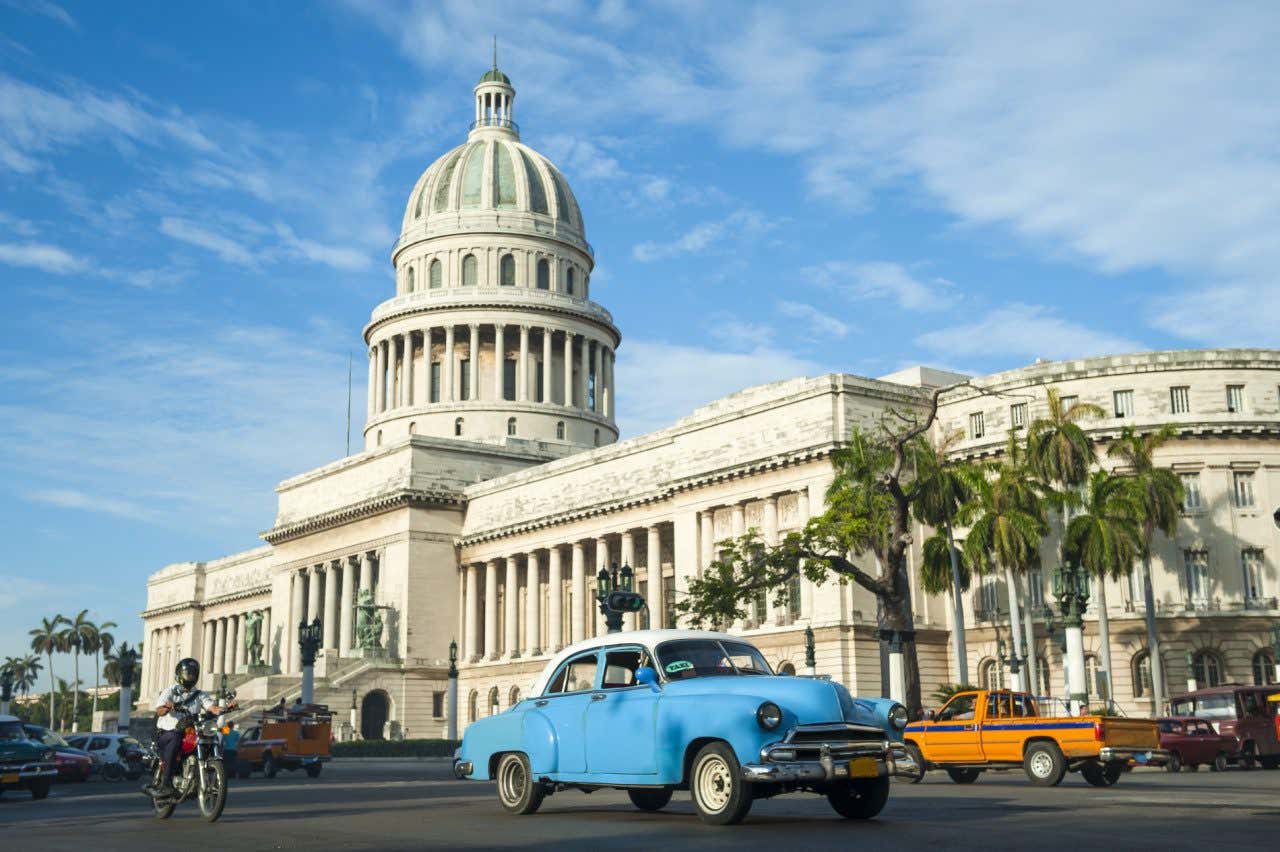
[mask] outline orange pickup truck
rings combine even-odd
[[[268,778],[274,778],[280,769],[303,770],[313,779],[320,774],[323,763],[330,760],[331,734],[331,714],[324,705],[301,705],[287,710],[276,708],[264,712],[258,724],[248,727],[238,743],[236,777],[249,778],[252,771],[259,770]]]
[[[1077,771],[1093,786],[1111,786],[1131,761],[1144,765],[1162,766],[1169,760],[1168,752],[1159,748],[1159,735],[1155,720],[1103,716],[1043,717],[1033,696],[1021,692],[977,690],[955,693],[941,710],[930,713],[927,720],[909,724],[904,731],[905,746],[922,769],[944,769],[956,783],[973,783],[983,771],[1022,768],[1032,783],[1043,786],[1058,785],[1068,771]]]

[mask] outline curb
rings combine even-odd
[[[407,755],[395,757],[349,757],[335,756],[331,758],[330,763],[379,762],[389,763],[410,761],[419,762],[451,762],[453,757],[432,757]]]

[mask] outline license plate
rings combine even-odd
[[[852,760],[849,764],[849,774],[851,778],[875,778],[879,776],[878,763],[875,758],[867,757]]]
[[[11,784],[19,782],[20,778],[19,774],[15,773],[11,773],[0,776],[0,783]]]

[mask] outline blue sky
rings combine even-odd
[[[625,436],[663,426],[708,400],[761,381],[837,370],[877,376],[916,362],[982,373],[1050,359],[1146,348],[1276,345],[1280,308],[1280,61],[1280,14],[1271,3],[869,4],[550,2],[126,4],[0,0],[0,537],[0,655],[18,653],[38,616],[87,608],[136,642],[147,574],[172,561],[210,558],[255,545],[274,517],[274,483],[344,453],[347,355],[356,353],[356,412],[363,411],[362,323],[393,286],[388,257],[410,187],[432,159],[464,138],[475,80],[488,66],[491,34],[500,37],[500,65],[513,79],[524,140],[556,161],[575,187],[596,253],[593,295],[612,311],[624,335],[618,358],[619,414]]]

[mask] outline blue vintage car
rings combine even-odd
[[[849,819],[873,818],[887,802],[892,774],[914,777],[919,771],[900,743],[907,720],[906,708],[888,699],[857,700],[839,683],[810,678],[774,675],[760,652],[747,641],[722,633],[682,630],[653,630],[609,634],[572,645],[557,655],[536,679],[529,696],[505,712],[476,721],[467,728],[453,768],[459,778],[496,781],[501,804],[509,813],[535,813],[545,797],[563,789],[625,788],[636,807],[653,812],[667,805],[676,789],[688,789],[703,821],[723,825],[742,821],[755,799],[796,791],[824,794],[836,812]]]

